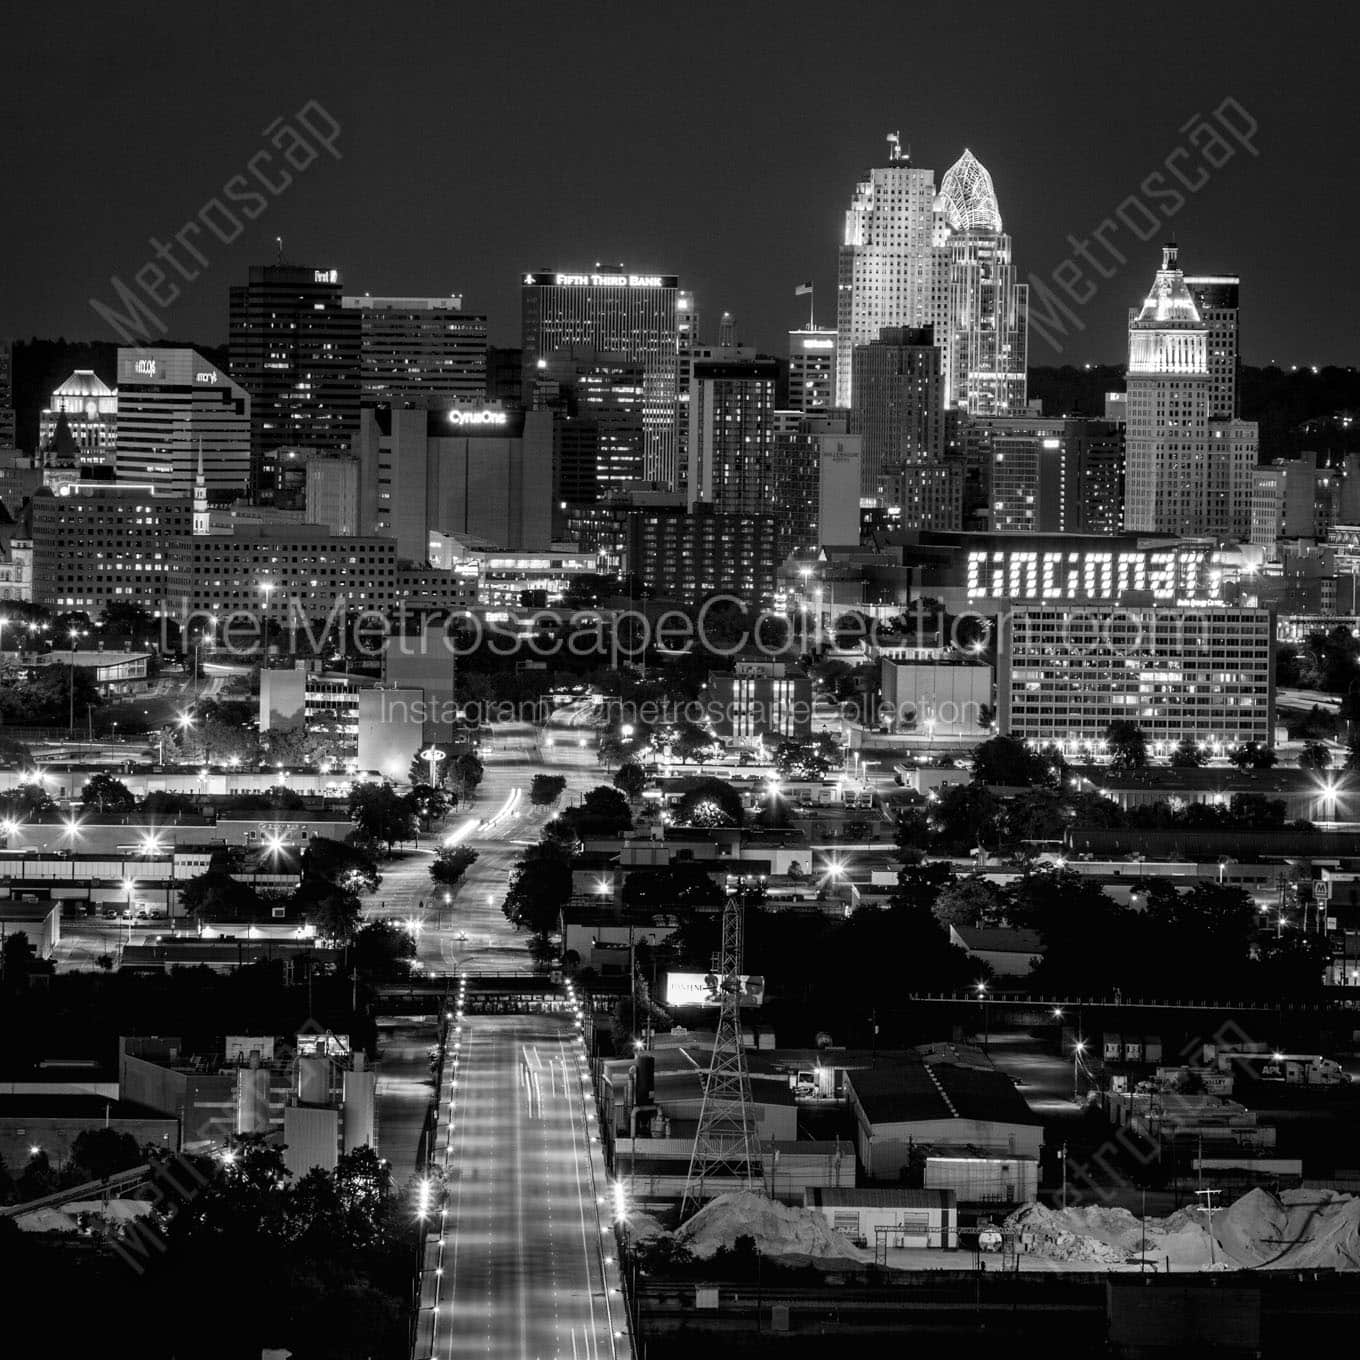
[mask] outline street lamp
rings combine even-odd
[[[73,626],[69,629],[70,653],[70,660],[68,668],[68,687],[69,701],[68,730],[72,735],[74,732],[74,690],[75,650],[77,639],[82,635],[81,630]]]
[[[984,1025],[983,1048],[984,1052],[988,1051],[989,1045],[989,1016],[987,1006],[987,985],[985,981],[979,981],[974,985],[981,1006]]]
[[[200,675],[200,651],[205,635],[204,630],[200,628],[194,649],[194,692],[196,699],[199,695]],[[207,635],[214,644],[215,642],[217,623],[216,615],[210,614],[207,618],[208,630]]]
[[[429,784],[433,787],[437,787],[437,767],[446,757],[446,753],[431,743],[429,747],[419,753],[421,758],[427,761],[429,772]]]
[[[1080,1104],[1079,1091],[1079,1066],[1081,1056],[1085,1049],[1085,1041],[1076,1040],[1073,1047],[1073,1096],[1074,1104]]]
[[[133,896],[135,889],[135,880],[126,877],[122,883],[126,896],[125,914],[127,926],[127,944],[130,945],[133,916]]]

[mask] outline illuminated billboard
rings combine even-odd
[[[667,976],[665,1002],[669,1006],[700,1006],[717,1007],[720,1003],[720,979],[716,974],[685,973],[669,972]],[[765,981],[762,975],[740,975],[738,979],[741,987],[740,1005],[753,1006],[763,1004]]]

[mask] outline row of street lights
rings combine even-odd
[[[1080,1104],[1080,1074],[1083,1056],[1086,1050],[1086,1042],[1080,1038],[1075,1038],[1073,1044],[1072,1054],[1073,1060],[1073,1103]],[[974,986],[982,1010],[984,1035],[983,1042],[984,1053],[989,1049],[988,983],[980,980]],[[1051,1013],[1054,1020],[1061,1023],[1065,1013],[1061,1007],[1054,1007]]]

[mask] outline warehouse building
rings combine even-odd
[[[958,1221],[957,1198],[952,1190],[850,1188],[836,1187],[810,1187],[805,1193],[804,1206],[823,1214],[829,1227],[847,1237],[854,1244],[873,1249],[880,1246],[890,1250],[909,1248],[955,1248],[958,1244]]]
[[[1042,1123],[1014,1088],[1008,1076],[994,1069],[940,1062],[928,1063],[920,1059],[889,1068],[845,1073],[846,1095],[856,1123],[858,1153],[867,1178],[874,1181],[899,1180],[920,1151],[938,1155],[954,1150],[992,1159],[1038,1159],[1043,1143]]]

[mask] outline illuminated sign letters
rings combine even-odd
[[[554,281],[557,286],[631,287],[635,288],[663,286],[663,279],[660,275],[559,273],[554,276]]]
[[[804,350],[830,350],[834,348],[835,344],[834,340],[828,339],[804,339],[803,344]]]
[[[136,372],[139,374],[152,377],[156,376],[156,361],[149,359],[140,359],[135,361],[134,367]]]
[[[450,423],[459,426],[505,427],[508,423],[508,416],[506,412],[493,410],[472,410],[454,409],[449,412]]]
[[[196,381],[203,383],[215,383],[217,379],[217,374],[212,371],[201,371],[196,373]]]
[[[334,269],[327,270],[314,270],[314,283],[323,284],[337,284],[339,281],[338,274],[338,270]]]

